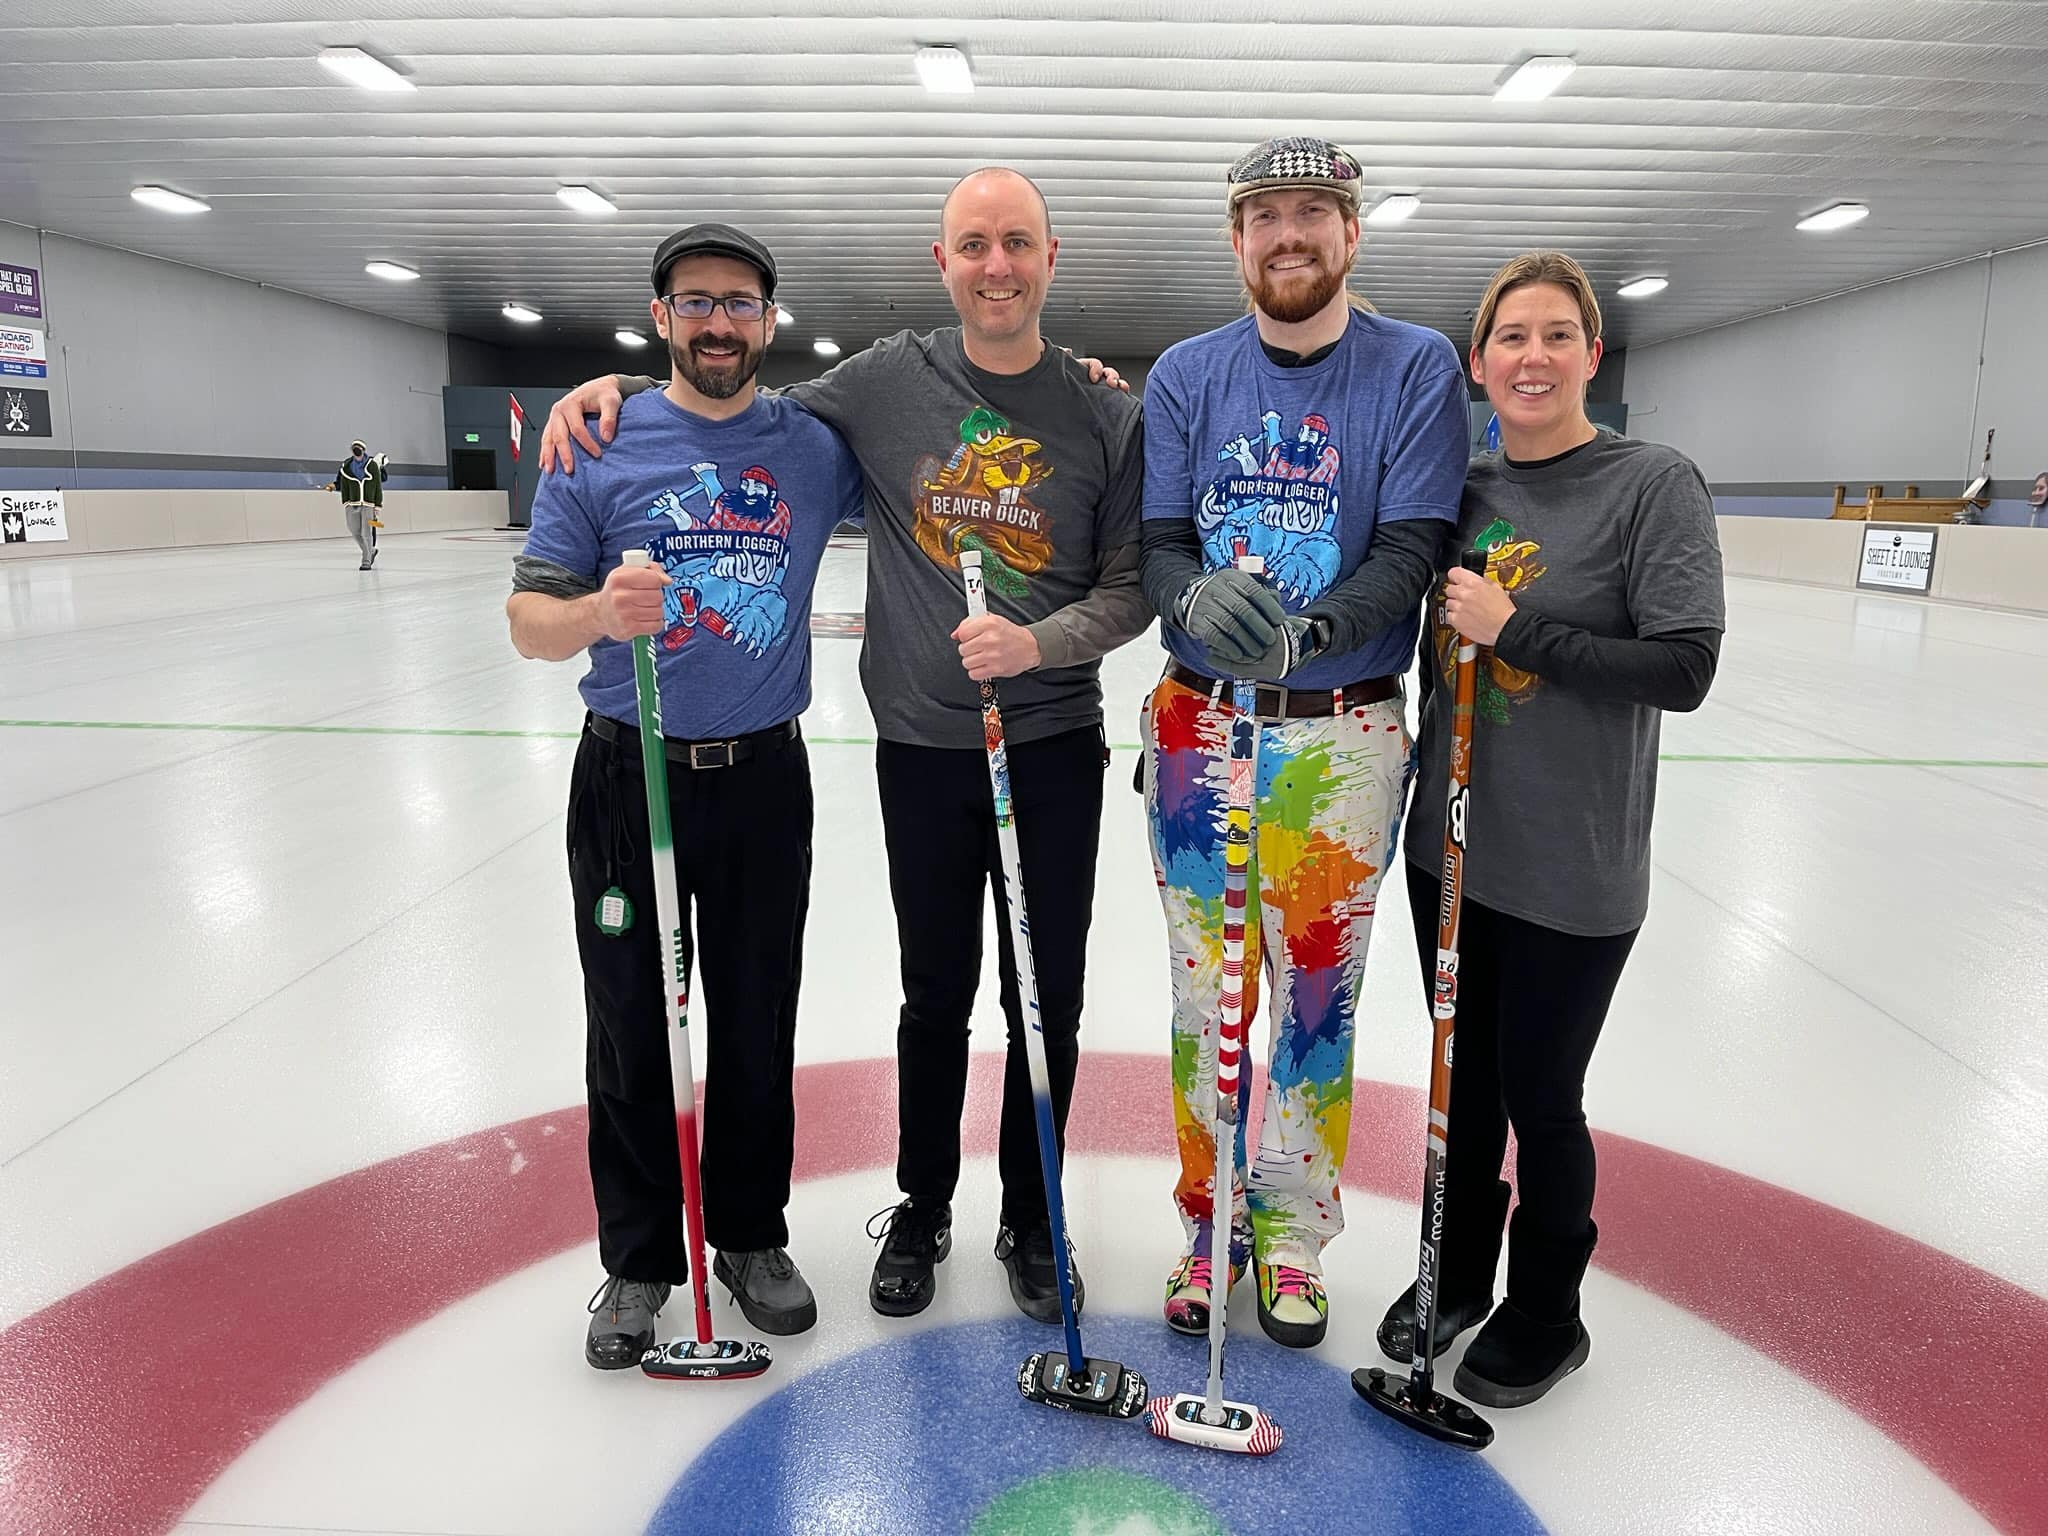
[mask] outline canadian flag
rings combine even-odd
[[[512,456],[516,464],[520,456],[522,428],[526,418],[515,396],[508,395],[510,409],[509,414],[509,428]]]

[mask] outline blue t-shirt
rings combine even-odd
[[[1263,354],[1253,315],[1170,347],[1152,368],[1145,391],[1145,519],[1193,518],[1200,535],[1206,569],[1229,567],[1240,553],[1263,556],[1267,581],[1291,613],[1301,611],[1359,568],[1379,523],[1420,517],[1455,523],[1468,459],[1469,417],[1462,368],[1449,340],[1432,330],[1357,310],[1331,355],[1309,366],[1283,369]],[[1355,650],[1321,656],[1287,676],[1289,688],[1333,688],[1359,679],[1404,673],[1414,654],[1421,620],[1418,610]],[[1186,665],[1211,677],[1227,674],[1192,637],[1168,621],[1161,628],[1169,650]]]
[[[840,519],[861,515],[864,483],[857,463],[836,433],[794,401],[761,394],[738,416],[718,422],[682,411],[659,389],[630,396],[621,409],[616,436],[600,460],[580,456],[575,475],[544,476],[534,502],[525,554],[558,565],[597,589],[629,548],[644,548],[672,577],[664,592],[667,629],[654,639],[663,733],[682,740],[730,737],[772,726],[800,714],[810,702],[810,617],[814,582],[828,539]],[[601,638],[579,689],[591,711],[627,725],[638,724],[630,645]]]

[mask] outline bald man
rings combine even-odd
[[[1019,1309],[1040,1322],[1058,1322],[1058,1294],[984,751],[977,680],[999,678],[1041,1021],[1061,1146],[1074,1082],[1107,753],[1098,673],[1100,657],[1145,631],[1153,616],[1141,589],[1142,436],[1137,401],[1091,383],[1088,370],[1042,338],[1039,321],[1059,250],[1040,189],[1016,171],[991,167],[965,176],[947,196],[932,254],[962,324],[924,334],[902,331],[786,393],[841,432],[864,471],[869,557],[862,681],[879,731],[876,762],[904,993],[898,1028],[900,1202],[869,1227],[882,1244],[870,1285],[871,1305],[886,1316],[916,1315],[934,1299],[936,1265],[951,1251],[951,1202],[959,1174],[971,1011],[980,973],[985,892],[993,888],[1008,1049],[999,1138],[1002,1205],[995,1247]],[[570,440],[601,454],[582,418],[595,413],[606,441],[622,395],[655,381],[607,378],[586,384],[554,407],[543,439],[542,467],[573,473]],[[980,551],[990,614],[966,620],[958,556]]]

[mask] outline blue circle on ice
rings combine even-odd
[[[1365,1532],[1438,1536],[1447,1531],[1486,1531],[1491,1536],[1542,1536],[1544,1526],[1484,1458],[1439,1444],[1392,1422],[1355,1396],[1345,1369],[1258,1338],[1235,1338],[1227,1358],[1227,1392],[1261,1407],[1282,1426],[1286,1443],[1270,1458],[1238,1457],[1158,1439],[1143,1418],[1120,1422],[1026,1403],[1015,1385],[1019,1365],[1030,1352],[1061,1348],[1060,1332],[1014,1318],[922,1330],[794,1377],[722,1432],[686,1468],[647,1527],[652,1536],[700,1536],[704,1532],[850,1536],[967,1536],[984,1514],[1024,1485],[1089,1469],[1114,1469],[1127,1479],[1067,1478],[1076,1493],[1071,1530],[1114,1529],[1121,1536],[1148,1536],[1157,1523],[1127,1509],[1092,1511],[1079,1502],[1092,1488],[1143,1483],[1189,1496],[1229,1533]],[[1207,1357],[1205,1343],[1169,1334],[1156,1320],[1090,1316],[1083,1341],[1091,1353],[1121,1360],[1146,1375],[1153,1395],[1203,1389]]]

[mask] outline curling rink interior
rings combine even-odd
[[[817,786],[816,864],[798,1045],[799,1149],[791,1249],[817,1290],[821,1320],[755,1381],[695,1386],[590,1370],[581,1357],[585,1301],[600,1279],[583,1153],[583,1020],[562,839],[581,665],[521,661],[502,617],[515,533],[393,536],[366,575],[344,540],[54,558],[0,565],[0,956],[0,1530],[505,1536],[593,1532],[1192,1536],[1206,1532],[1935,1533],[2048,1531],[2048,714],[2048,618],[1732,577],[1721,672],[1703,710],[1665,720],[1651,911],[1592,1066],[1587,1110],[1600,1138],[1602,1243],[1584,1294],[1593,1357],[1538,1405],[1492,1413],[1498,1439],[1477,1457],[1408,1435],[1352,1396],[1383,1306],[1413,1277],[1428,1029],[1399,878],[1387,881],[1359,1022],[1346,1232],[1329,1250],[1330,1336],[1298,1354],[1259,1333],[1249,1283],[1236,1291],[1228,1383],[1281,1421],[1287,1443],[1264,1461],[1217,1456],[1021,1402],[1015,1364],[1060,1336],[1017,1315],[994,1259],[993,1073],[978,1069],[953,1250],[931,1311],[900,1323],[869,1311],[867,1215],[891,1204],[897,979],[857,640],[819,634],[807,734]],[[1138,702],[1161,665],[1152,634],[1106,662],[1111,766],[1067,1198],[1089,1296],[1083,1336],[1168,1392],[1201,1388],[1205,1351],[1159,1321],[1161,1283],[1174,1260],[1165,939],[1131,778]],[[860,613],[863,554],[847,540],[826,556],[817,614]],[[978,1046],[1001,1045],[991,973],[976,1020]],[[719,1290],[720,1330],[746,1331]],[[689,1329],[678,1294],[662,1336]]]

